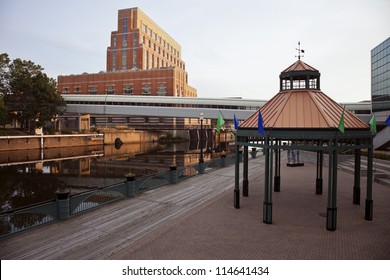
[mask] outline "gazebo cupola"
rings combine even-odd
[[[316,69],[305,63],[299,59],[296,62],[281,72],[280,76],[280,91],[287,90],[300,90],[304,89],[311,90],[320,90],[320,72]]]

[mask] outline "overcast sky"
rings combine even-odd
[[[338,102],[370,100],[370,51],[390,36],[390,0],[384,0],[291,0],[287,1],[275,0],[142,0],[135,1],[125,0],[102,1],[98,0],[0,0],[0,53],[8,53],[12,59],[19,58],[30,60],[44,67],[47,74],[54,78],[61,75],[99,72],[106,69],[106,50],[109,45],[111,31],[117,30],[117,10],[127,8],[138,7],[143,11],[178,42],[182,48],[182,58],[186,64],[190,85],[198,89],[198,97],[220,97],[239,96],[252,99],[269,99],[279,91],[279,73],[296,61],[297,42],[301,40],[301,48],[305,50],[305,57],[301,60],[321,71],[321,90]]]

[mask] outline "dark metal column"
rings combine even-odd
[[[240,197],[239,178],[239,145],[236,144],[235,165],[235,179],[234,198],[234,207],[237,209],[241,208],[240,207]]]
[[[244,146],[244,150],[243,175],[243,196],[247,197],[249,193],[249,188],[248,171],[248,146]]]
[[[355,149],[355,164],[354,177],[353,196],[353,204],[360,205],[360,193],[361,195],[360,183],[361,163],[361,150],[359,149]]]
[[[265,149],[265,172],[264,193],[263,214],[263,223],[270,224],[272,224],[272,178],[273,162],[272,164],[273,155],[272,151],[270,148],[270,142],[268,138],[266,138]]]
[[[275,167],[274,186],[274,191],[276,192],[280,192],[280,175],[281,157],[281,150],[280,148],[275,150]],[[281,142],[282,141],[278,140],[277,139],[276,144],[280,146]]]
[[[372,137],[371,139],[370,148],[368,149],[367,166],[367,191],[365,209],[365,220],[371,221],[373,218],[373,207],[372,190],[373,170],[373,152]]]
[[[337,199],[337,150],[335,149],[331,149],[329,153],[329,168],[328,197],[327,220],[327,222],[326,229],[332,231],[336,230],[337,218],[337,209],[336,205]]]
[[[324,151],[320,150],[318,151],[317,152],[317,161],[316,180],[316,194],[321,195],[323,191],[323,152]]]

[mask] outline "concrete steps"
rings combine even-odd
[[[374,158],[373,163],[373,177],[375,181],[381,184],[390,186],[390,161],[378,159]],[[349,157],[344,157],[344,159],[340,158],[339,166],[338,164],[339,169],[354,174],[354,155]],[[361,161],[361,176],[367,176],[367,158],[362,156]]]

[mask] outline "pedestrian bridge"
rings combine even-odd
[[[200,113],[203,113],[205,118],[214,119],[218,117],[220,111],[225,119],[232,120],[236,114],[236,118],[243,121],[268,101],[266,100],[257,100],[237,98],[223,98],[219,99],[211,98],[166,97],[160,96],[140,96],[118,95],[79,95],[63,94],[62,96],[67,104],[67,112],[83,114],[123,115],[128,116],[165,117],[192,118],[198,118]]]

